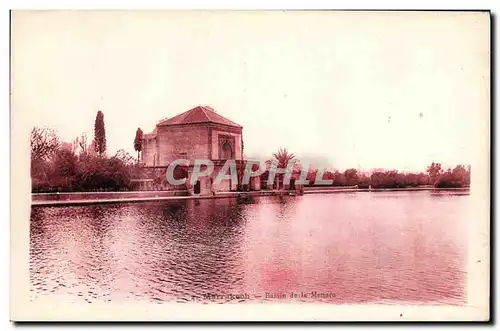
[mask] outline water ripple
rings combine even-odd
[[[232,199],[109,205],[58,208],[32,207],[30,238],[30,275],[32,300],[44,295],[62,294],[81,302],[112,301],[136,298],[158,303],[198,301],[204,303],[286,301],[343,303],[396,302],[461,304],[465,300],[466,222],[464,218],[468,195],[434,195],[424,192],[395,192],[391,193],[361,193],[289,197],[259,197],[251,203],[239,204]]]

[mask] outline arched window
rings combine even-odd
[[[225,141],[222,146],[222,159],[226,159],[225,160],[234,158],[233,157],[233,150],[231,144],[227,141]]]

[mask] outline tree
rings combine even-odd
[[[315,183],[318,170],[314,168],[309,168],[306,177],[306,179],[309,183],[309,185],[314,185]]]
[[[57,153],[54,159],[53,166],[53,170],[51,175],[52,179],[59,183],[60,189],[64,190],[71,189],[71,183],[74,179],[76,171],[76,157],[72,151],[66,150],[62,150]]]
[[[34,160],[46,160],[52,156],[60,147],[60,142],[55,130],[49,128],[45,128],[33,127],[31,133],[30,137],[31,157]]]
[[[106,149],[106,135],[105,130],[104,117],[103,113],[99,110],[96,116],[94,130],[95,148],[98,155],[101,156],[105,153]]]
[[[453,169],[452,173],[453,177],[463,186],[467,186],[470,185],[470,170],[463,165],[458,165]]]
[[[139,165],[140,157],[139,159],[139,154],[142,150],[143,142],[143,132],[139,127],[136,132],[135,138],[134,141],[134,148],[136,152],[137,150],[137,162]]]
[[[133,165],[135,163],[134,160],[133,155],[132,157],[129,153],[122,149],[121,149],[117,151],[114,157],[118,159],[126,165],[129,166]]]
[[[273,154],[274,159],[278,161],[278,168],[287,168],[289,162],[294,160],[295,159],[295,155],[293,153],[289,153],[287,149],[285,148],[281,148],[281,146],[277,152]]]
[[[79,144],[79,137],[77,137],[71,142],[72,144],[72,150],[75,155],[78,154]]]
[[[442,188],[450,188],[466,187],[470,185],[470,172],[465,166],[461,165],[457,165],[453,170],[449,169],[445,172],[441,174],[437,181],[434,183],[435,187]]]
[[[344,175],[345,181],[347,186],[352,186],[358,184],[359,177],[357,169],[352,168],[344,171]]]
[[[93,139],[87,149],[87,154],[91,156],[96,156],[98,155],[96,147],[96,143],[94,139]]]
[[[363,173],[360,173],[359,176],[358,184],[358,188],[369,188],[370,184],[370,178],[367,174]]]
[[[439,178],[439,177],[443,172],[442,168],[440,163],[436,163],[432,162],[432,163],[429,167],[428,165],[427,171],[429,175],[432,186],[433,185],[436,183]]]
[[[275,153],[273,153],[273,159],[266,161],[266,164],[269,165],[274,161],[277,161],[277,168],[281,169],[285,169],[289,166],[288,165],[290,162],[295,160],[295,156],[293,153],[289,153],[287,149],[286,148],[282,148],[280,147],[278,151]],[[277,188],[280,188],[280,180],[284,179],[284,174],[276,174],[275,180],[276,179],[278,179]]]
[[[325,178],[333,181],[332,185],[335,186],[342,186],[346,185],[345,177],[343,173],[342,173],[338,170],[336,170],[332,169],[325,173]]]
[[[80,154],[85,154],[87,153],[87,149],[88,145],[87,137],[86,133],[82,133],[80,137],[77,137],[78,147],[79,145],[80,150]]]

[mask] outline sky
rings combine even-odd
[[[285,147],[300,159],[316,162],[325,167],[370,169],[377,168],[424,171],[427,165],[435,161],[451,167],[457,164],[470,164],[474,155],[474,138],[485,119],[480,116],[489,105],[489,19],[487,14],[447,12],[291,12],[87,11],[63,11],[17,12],[12,12],[11,94],[11,111],[20,114],[27,125],[27,136],[31,126],[48,126],[56,129],[63,140],[70,140],[84,132],[92,139],[95,116],[99,108],[104,114],[109,155],[122,148],[134,155],[133,142],[138,127],[148,134],[160,119],[177,115],[198,105],[209,105],[222,115],[243,126],[246,157],[267,158],[280,147]]]

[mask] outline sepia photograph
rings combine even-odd
[[[10,88],[11,152],[11,321],[488,321],[490,317],[490,187],[491,19],[489,11],[384,11],[12,10],[11,15]]]

